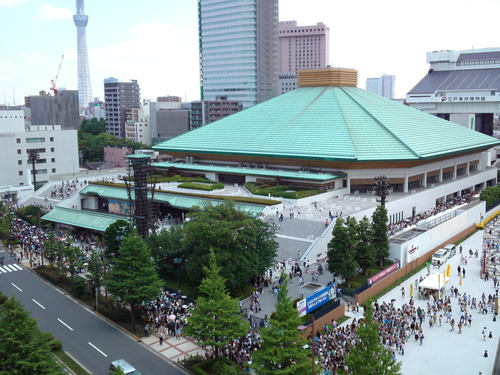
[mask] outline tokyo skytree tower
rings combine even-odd
[[[93,101],[89,69],[86,35],[86,28],[88,21],[88,16],[84,14],[84,0],[76,0],[77,13],[72,17],[77,28],[77,48],[78,70],[78,88],[80,112],[89,107],[89,102]]]

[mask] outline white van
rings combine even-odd
[[[456,246],[453,244],[449,244],[444,247],[448,252],[448,258],[449,258],[453,257],[456,253]]]
[[[436,251],[436,252],[432,257],[431,261],[433,265],[442,265],[445,263],[448,258],[448,251],[444,249],[440,249]]]
[[[124,360],[122,359],[118,359],[120,360],[113,361],[110,366],[109,369],[109,375],[114,375],[117,368],[120,368],[123,372],[124,374],[129,375],[140,375],[140,372],[135,369],[134,367]]]

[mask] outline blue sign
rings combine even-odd
[[[319,291],[308,297],[302,300],[297,303],[297,309],[300,316],[304,316],[317,308],[330,301],[335,299],[337,295],[337,284],[336,283],[329,285]]]

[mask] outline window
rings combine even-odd
[[[52,168],[52,173],[56,173],[56,168]]]
[[[54,163],[55,162],[55,158],[51,158],[51,162]]]
[[[54,142],[54,137],[50,137],[50,142]]]
[[[55,152],[55,148],[51,148],[51,152]]]
[[[23,171],[18,171],[18,175],[21,176],[23,176]]]
[[[18,144],[21,143],[21,139],[19,138],[17,138],[16,140],[16,144],[17,142]]]
[[[26,143],[38,143],[45,142],[45,138],[44,137],[40,137],[38,138],[26,138]]]
[[[22,152],[22,150],[21,149],[17,149],[17,154],[21,154]]]

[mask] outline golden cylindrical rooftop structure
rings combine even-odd
[[[346,86],[357,87],[357,79],[358,71],[354,69],[340,68],[323,68],[325,69],[304,70],[298,72],[298,83],[299,87],[314,87],[337,86]]]

